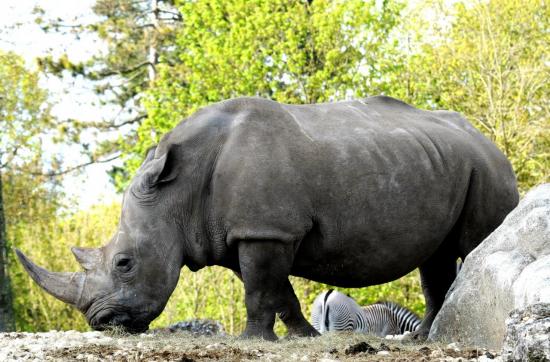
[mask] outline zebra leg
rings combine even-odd
[[[449,250],[443,250],[438,251],[427,260],[420,268],[421,283],[426,304],[426,314],[419,327],[416,331],[411,334],[412,339],[426,340],[432,324],[444,301],[446,293],[454,280],[456,275],[456,255]]]
[[[312,336],[316,336],[320,335],[305,318],[302,313],[299,302],[295,294],[291,284],[287,278],[286,283],[286,298],[288,302],[282,311],[278,314],[280,319],[284,322],[288,330],[288,336],[296,336],[301,337]]]
[[[241,240],[238,244],[240,271],[245,289],[245,301],[247,312],[247,322],[242,337],[258,337],[270,340],[278,340],[273,330],[276,313],[286,312],[290,310],[294,311],[293,306],[296,301],[288,296],[288,279],[293,261],[294,250],[292,245],[275,240]]]

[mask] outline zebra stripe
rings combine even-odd
[[[380,304],[374,304],[362,308],[363,311],[362,316],[365,321],[364,327],[358,329],[359,332],[378,335],[378,336],[383,337],[389,334],[394,335],[399,333],[399,328],[398,321],[394,314],[387,306]]]
[[[395,316],[389,308],[381,304],[373,305],[363,309],[351,298],[337,291],[330,290],[326,292],[321,293],[315,300],[312,307],[311,320],[313,327],[322,334],[331,331],[353,331],[384,336],[388,334],[399,334],[399,329],[398,322]]]
[[[390,309],[395,316],[398,322],[400,334],[404,334],[406,331],[413,332],[419,327],[421,323],[421,319],[414,313],[408,309],[396,303],[388,301],[382,301],[375,304],[376,305],[383,305]]]

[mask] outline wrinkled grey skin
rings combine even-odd
[[[46,290],[81,310],[93,328],[101,329],[110,324],[121,325],[132,331],[142,331],[163,309],[177,282],[180,269],[184,265],[195,271],[210,265],[220,265],[235,271],[244,282],[248,318],[244,335],[276,339],[272,327],[277,313],[293,335],[314,335],[318,334],[304,318],[288,279],[292,275],[343,287],[362,287],[394,280],[419,267],[428,313],[416,334],[425,337],[455,275],[456,259],[463,258],[497,227],[519,201],[515,177],[508,161],[500,151],[457,113],[444,111],[422,111],[392,98],[380,96],[357,101],[313,105],[291,106],[255,98],[241,98],[218,103],[200,110],[163,137],[158,146],[151,150],[124,196],[119,230],[108,245],[96,250],[72,249],[86,271],[78,273],[52,273],[39,268],[18,251],[21,260],[33,278]]]

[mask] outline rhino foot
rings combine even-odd
[[[278,339],[277,335],[272,331],[274,330],[261,330],[257,329],[247,328],[240,336],[239,338],[242,339],[256,339],[254,338],[263,339],[269,341],[277,341]]]

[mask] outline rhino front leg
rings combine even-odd
[[[276,313],[286,313],[290,316],[292,321],[296,321],[296,313],[295,306],[297,302],[293,293],[289,296],[289,285],[288,278],[293,261],[293,247],[287,243],[265,240],[244,240],[239,242],[239,258],[240,270],[245,289],[245,301],[247,312],[247,322],[243,337],[259,337],[269,340],[278,340],[273,330]]]

